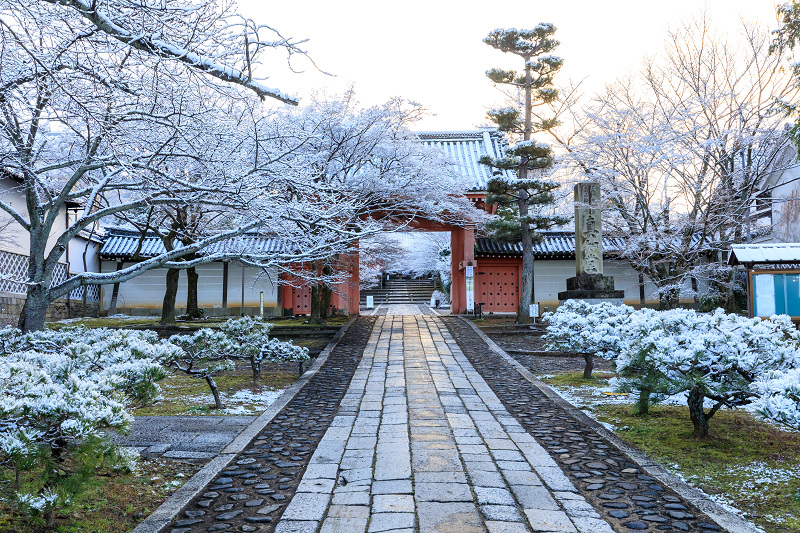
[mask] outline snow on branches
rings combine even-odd
[[[548,316],[548,337],[558,346],[593,352],[612,360],[617,370],[626,380],[621,387],[640,391],[638,409],[645,413],[651,399],[685,392],[697,438],[707,437],[709,420],[721,407],[737,407],[751,404],[765,416],[795,427],[800,427],[800,398],[796,379],[800,368],[800,335],[787,316],[781,315],[765,320],[724,313],[720,308],[708,314],[682,309],[659,311],[648,309],[635,310],[629,306],[592,305],[581,302],[570,302]],[[711,407],[707,411],[703,405],[709,402]]]

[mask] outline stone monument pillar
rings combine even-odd
[[[598,303],[605,301],[621,304],[624,296],[624,291],[614,289],[614,278],[603,274],[602,235],[600,199],[600,184],[595,182],[576,184],[574,188],[576,261],[576,276],[567,279],[567,290],[558,294],[560,304],[569,299],[580,299]]]

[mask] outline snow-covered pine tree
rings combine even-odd
[[[522,323],[530,322],[530,304],[533,300],[533,245],[542,239],[538,232],[567,222],[563,217],[548,215],[542,212],[542,207],[554,203],[553,191],[559,186],[555,182],[534,177],[552,166],[554,162],[551,146],[531,140],[532,133],[549,130],[557,125],[557,120],[552,119],[533,122],[533,107],[552,103],[559,93],[553,86],[553,77],[563,64],[563,59],[549,54],[560,43],[552,37],[557,29],[551,23],[540,23],[530,30],[506,29],[495,29],[484,39],[484,43],[503,52],[517,55],[524,60],[524,71],[520,73],[512,70],[492,69],[485,74],[496,84],[508,89],[504,91],[514,105],[490,110],[487,115],[514,144],[503,159],[494,159],[487,156],[481,159],[482,163],[497,169],[517,170],[517,179],[508,180],[502,174],[489,181],[487,189],[487,203],[497,204],[499,217],[485,225],[495,240],[509,242],[522,242],[523,259],[517,322]]]

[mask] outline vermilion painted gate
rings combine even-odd
[[[475,302],[483,302],[482,311],[487,312],[517,312],[519,300],[519,264],[499,264],[493,261],[483,261],[479,260],[476,274],[475,291]]]

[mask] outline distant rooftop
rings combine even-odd
[[[498,158],[504,156],[507,143],[502,134],[494,129],[482,129],[470,131],[456,131],[416,132],[421,141],[427,146],[440,149],[456,163],[457,169],[465,178],[468,184],[467,192],[486,191],[488,181],[493,177],[493,172],[497,173],[502,172],[509,178],[515,178],[515,173],[508,171],[500,171],[479,163],[479,159],[484,156]]]

